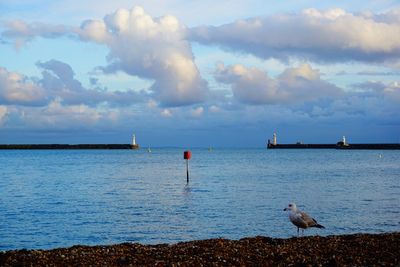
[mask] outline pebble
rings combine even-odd
[[[321,237],[308,237],[284,239],[274,239],[260,236],[235,240],[221,239],[223,238],[178,243],[167,245],[143,245],[136,243],[126,243],[108,246],[78,246],[48,250],[19,250],[0,252],[0,266],[400,266],[400,232],[381,234],[361,234]]]

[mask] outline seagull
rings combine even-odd
[[[289,218],[292,223],[297,227],[297,234],[299,237],[299,231],[300,227],[302,230],[302,234],[304,234],[304,229],[306,229],[310,227],[325,228],[325,227],[317,223],[318,222],[306,213],[297,209],[297,207],[295,203],[289,203],[287,207],[283,210],[285,211],[289,211]]]

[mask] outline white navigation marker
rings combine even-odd
[[[132,139],[132,146],[136,146],[136,138],[135,134],[133,134]]]

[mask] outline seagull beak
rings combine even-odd
[[[289,209],[285,208],[284,207],[283,211],[287,211]]]

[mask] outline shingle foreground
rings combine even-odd
[[[128,243],[106,246],[74,246],[70,248],[66,248],[47,250],[21,250],[0,252],[0,266],[400,266],[400,232],[395,233],[375,234],[361,234],[321,237],[317,236],[285,239],[276,239],[265,237],[257,237],[245,238],[238,240],[214,239],[177,243],[178,244],[143,245],[135,243]]]

